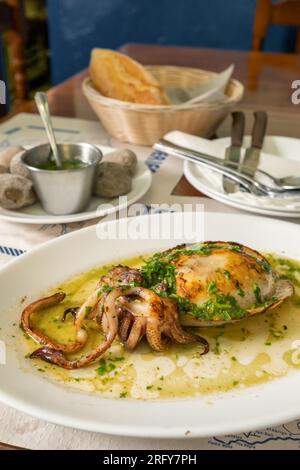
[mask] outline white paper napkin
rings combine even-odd
[[[207,183],[208,189],[233,200],[249,205],[268,209],[272,210],[277,209],[289,211],[300,211],[300,196],[294,196],[290,194],[276,199],[266,196],[256,196],[246,192],[238,191],[229,195],[224,192],[222,180],[222,176],[213,171],[199,166],[199,171],[201,171],[201,183],[205,185]],[[164,138],[169,141],[181,146],[223,159],[225,155],[226,146],[222,143],[195,136],[178,131],[174,131],[165,135]],[[295,160],[282,157],[261,152],[260,158],[259,169],[266,171],[275,177],[281,177],[293,175],[300,175],[300,158]],[[258,173],[255,177],[272,187],[272,182],[264,176]],[[243,157],[245,150],[243,147],[241,155]]]
[[[230,66],[212,78],[197,86],[182,89],[173,87],[165,87],[165,90],[172,104],[180,105],[184,106],[202,102],[211,103],[223,101],[228,98],[225,94],[226,88],[230,80],[234,70],[234,66],[232,63]]]

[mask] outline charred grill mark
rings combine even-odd
[[[62,317],[61,321],[63,322],[65,321],[68,314],[71,314],[74,319],[77,313],[78,313],[79,307],[72,307],[67,309],[66,309],[63,314]]]

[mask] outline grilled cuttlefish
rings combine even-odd
[[[181,315],[181,321],[184,325],[195,326],[213,326],[236,321],[265,312],[280,305],[294,293],[293,285],[287,280],[279,279],[266,258],[256,251],[238,243],[217,241],[218,242],[206,242],[189,246],[183,245],[155,255],[143,266],[142,271],[148,285],[162,296],[173,299],[178,305]]]

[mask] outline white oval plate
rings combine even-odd
[[[0,338],[7,343],[7,365],[0,365],[0,400],[24,412],[54,423],[81,429],[119,435],[168,438],[189,436],[200,437],[242,432],[287,422],[300,416],[300,371],[262,385],[217,395],[206,395],[195,398],[153,401],[116,400],[72,390],[49,380],[33,371],[28,360],[19,352],[18,329],[21,308],[20,301],[25,295],[27,303],[37,298],[46,290],[78,273],[95,266],[172,246],[175,242],[155,240],[100,240],[96,235],[96,230],[94,226],[67,235],[45,244],[20,257],[0,270],[1,309],[0,314]],[[291,223],[247,215],[206,213],[204,217],[204,239],[209,240],[231,240],[247,244],[255,249],[272,251],[280,253],[284,250],[286,255],[300,259],[299,247],[300,227]],[[151,223],[151,227],[158,226],[165,214],[160,214],[98,224],[103,233],[111,233],[114,228],[121,228],[128,224]]]
[[[209,197],[230,206],[250,212],[265,215],[276,217],[299,218],[300,216],[300,211],[294,211],[275,208],[274,209],[255,206],[237,200],[222,192],[217,191],[215,186],[205,177],[206,172],[211,170],[206,170],[198,165],[190,162],[184,161],[184,175],[193,187]],[[263,148],[265,152],[285,158],[297,160],[300,152],[300,139],[278,136],[266,136]],[[217,142],[224,145],[224,149],[230,145],[230,138],[224,138],[216,139]],[[250,137],[245,135],[244,142],[244,146],[250,146]]]
[[[143,162],[139,162],[132,182],[132,189],[126,196],[128,201],[120,203],[119,198],[109,199],[97,197],[92,197],[90,202],[86,210],[80,213],[57,216],[46,213],[39,202],[33,205],[17,211],[7,210],[0,207],[0,219],[14,222],[32,224],[53,224],[79,222],[105,216],[123,209],[137,201],[147,192],[151,185],[152,180],[152,176],[151,172]],[[107,207],[108,203],[111,207]]]

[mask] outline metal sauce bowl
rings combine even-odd
[[[49,144],[45,144],[34,147],[24,152],[21,159],[30,172],[34,188],[43,207],[46,212],[55,215],[64,215],[76,213],[83,211],[87,206],[91,197],[93,184],[96,173],[97,166],[103,156],[101,151],[94,145],[83,143],[78,143],[74,144],[58,144],[58,150],[63,161],[81,161],[85,166],[73,169],[53,170],[47,170],[38,168],[41,164],[49,162],[51,154],[51,149]]]

